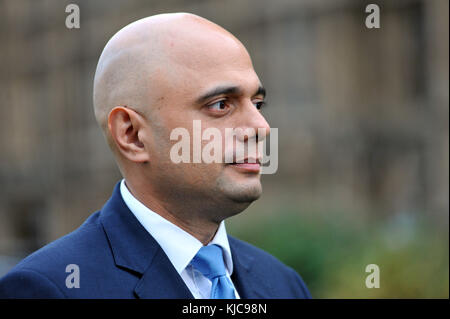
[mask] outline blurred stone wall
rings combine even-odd
[[[381,29],[367,29],[364,24],[366,3],[359,1],[241,1],[146,1],[124,0],[66,1],[2,0],[0,4],[0,190],[0,255],[23,255],[76,228],[106,201],[120,176],[111,154],[95,121],[92,109],[92,83],[98,57],[109,38],[124,25],[143,17],[164,12],[186,11],[201,15],[221,25],[236,35],[248,47],[256,70],[268,91],[268,107],[264,112],[271,126],[279,128],[279,169],[276,175],[263,177],[267,192],[289,194],[295,201],[347,211],[360,210],[377,218],[400,213],[427,214],[438,224],[448,225],[449,160],[448,119],[449,95],[448,0],[419,1],[371,1],[381,6]],[[67,29],[65,7],[70,3],[78,4],[81,11],[81,29]]]

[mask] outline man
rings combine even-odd
[[[214,23],[193,14],[177,13],[153,16],[135,22],[122,29],[110,39],[100,57],[94,80],[94,107],[96,118],[108,141],[124,179],[116,185],[112,196],[100,211],[90,216],[80,228],[31,254],[0,280],[0,297],[7,298],[301,298],[310,298],[310,294],[299,275],[270,255],[261,250],[227,235],[223,220],[242,211],[261,195],[259,154],[254,158],[236,159],[235,145],[225,145],[221,157],[232,154],[234,160],[208,163],[201,161],[175,163],[170,151],[174,144],[170,133],[177,128],[184,128],[193,136],[193,120],[200,120],[202,129],[215,128],[225,137],[227,128],[239,128],[250,133],[238,136],[236,143],[240,145],[263,141],[271,129],[260,112],[265,92],[253,68],[251,60],[245,48],[234,36]]]

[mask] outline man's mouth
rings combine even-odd
[[[250,173],[259,173],[261,167],[260,162],[261,162],[259,158],[245,158],[241,160],[239,160],[229,164],[231,166],[239,170]]]

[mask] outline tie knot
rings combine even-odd
[[[197,252],[196,256],[192,259],[191,264],[197,269],[206,277],[211,280],[217,277],[226,275],[225,266],[221,247],[214,245],[210,245],[208,246],[204,246]]]

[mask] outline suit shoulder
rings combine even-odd
[[[7,275],[0,279],[0,299],[17,299],[52,298],[67,298],[62,291],[51,279],[37,271],[22,267],[22,268],[14,269],[7,274]]]
[[[37,279],[37,274],[44,277],[53,278],[67,275],[66,270],[67,265],[72,264],[77,264],[81,261],[87,262],[97,260],[98,256],[109,250],[105,249],[100,249],[108,244],[98,219],[99,212],[93,214],[78,228],[72,232],[48,244],[29,255],[17,264],[4,278],[10,274],[23,274],[20,272],[25,271],[26,277]]]

